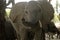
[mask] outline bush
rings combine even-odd
[[[53,22],[58,22],[59,21],[59,17],[58,17],[57,13],[54,13],[54,17]]]
[[[9,18],[9,16],[11,9],[6,9],[6,14]]]

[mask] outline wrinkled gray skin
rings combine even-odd
[[[46,23],[51,21],[51,20],[54,16],[54,12],[53,8],[51,4],[45,1],[39,1],[39,3],[37,2],[29,2],[25,8],[25,11],[27,11],[27,13],[25,13],[25,17],[24,15],[25,21],[32,23],[35,23],[39,20],[47,22]]]
[[[27,33],[27,32],[32,30],[33,33],[35,33],[34,39],[32,40],[44,40],[42,39],[44,38],[40,39],[41,35],[40,32],[41,34],[40,27],[38,26],[33,28],[25,26],[22,22],[22,18],[24,18],[26,22],[33,24],[38,23],[36,22],[40,20],[42,24],[43,28],[44,29],[47,23],[50,22],[53,17],[54,11],[51,4],[45,1],[38,1],[40,2],[35,1],[31,1],[31,2],[26,3],[28,2],[22,2],[18,3],[12,7],[12,9],[10,15],[10,19],[12,20],[16,27],[15,27],[18,31],[18,37],[21,38],[17,40],[29,40],[25,38],[28,38],[26,37]]]
[[[44,33],[44,32],[46,29],[47,24],[50,22],[51,22],[52,18],[53,20],[54,14],[54,10],[52,6],[49,2],[45,1],[41,1],[37,2],[33,1],[34,2],[29,2],[25,8],[25,9],[27,12],[25,14],[24,18],[26,22],[33,24],[37,23],[39,20],[41,21],[43,30],[43,35]]]
[[[33,1],[35,2],[29,2],[26,7],[25,10],[28,12],[26,13],[25,14],[24,19],[26,20],[24,21],[34,24],[38,21],[40,20],[42,24],[44,30],[45,28],[45,26],[53,19],[54,15],[54,10],[52,6],[49,2],[45,1],[41,1],[37,2]]]
[[[12,7],[12,10],[11,9],[10,16],[9,17],[10,17],[10,19],[13,21],[14,24],[16,27],[15,28],[17,29],[18,32],[17,35],[18,35],[18,40],[24,40],[25,39],[26,40],[25,38],[26,35],[25,35],[26,34],[26,29],[25,26],[22,24],[22,20],[21,20],[24,15],[24,9],[25,9],[26,2],[21,2],[21,3],[18,3]],[[20,36],[22,36],[20,37]],[[21,38],[21,39],[20,39]]]

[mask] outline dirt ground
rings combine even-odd
[[[51,38],[51,34],[50,36],[47,34],[45,34],[45,39],[47,40],[60,40],[60,39],[58,39],[56,33],[54,36],[53,34],[53,39]]]

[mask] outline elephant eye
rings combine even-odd
[[[28,14],[28,11],[25,11],[26,14]]]

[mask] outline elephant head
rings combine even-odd
[[[33,24],[38,23],[36,22],[40,20],[46,23],[50,22],[53,18],[54,16],[54,10],[51,4],[50,3],[45,1],[46,2],[42,1],[37,2],[39,1],[30,1],[30,3],[29,1],[25,7],[25,13],[24,18],[25,22],[28,22]]]
[[[37,23],[37,22],[41,17],[42,12],[41,14],[41,8],[36,1],[31,1],[28,3],[27,4],[25,7],[25,15],[24,16],[25,22],[28,22],[33,24]]]

